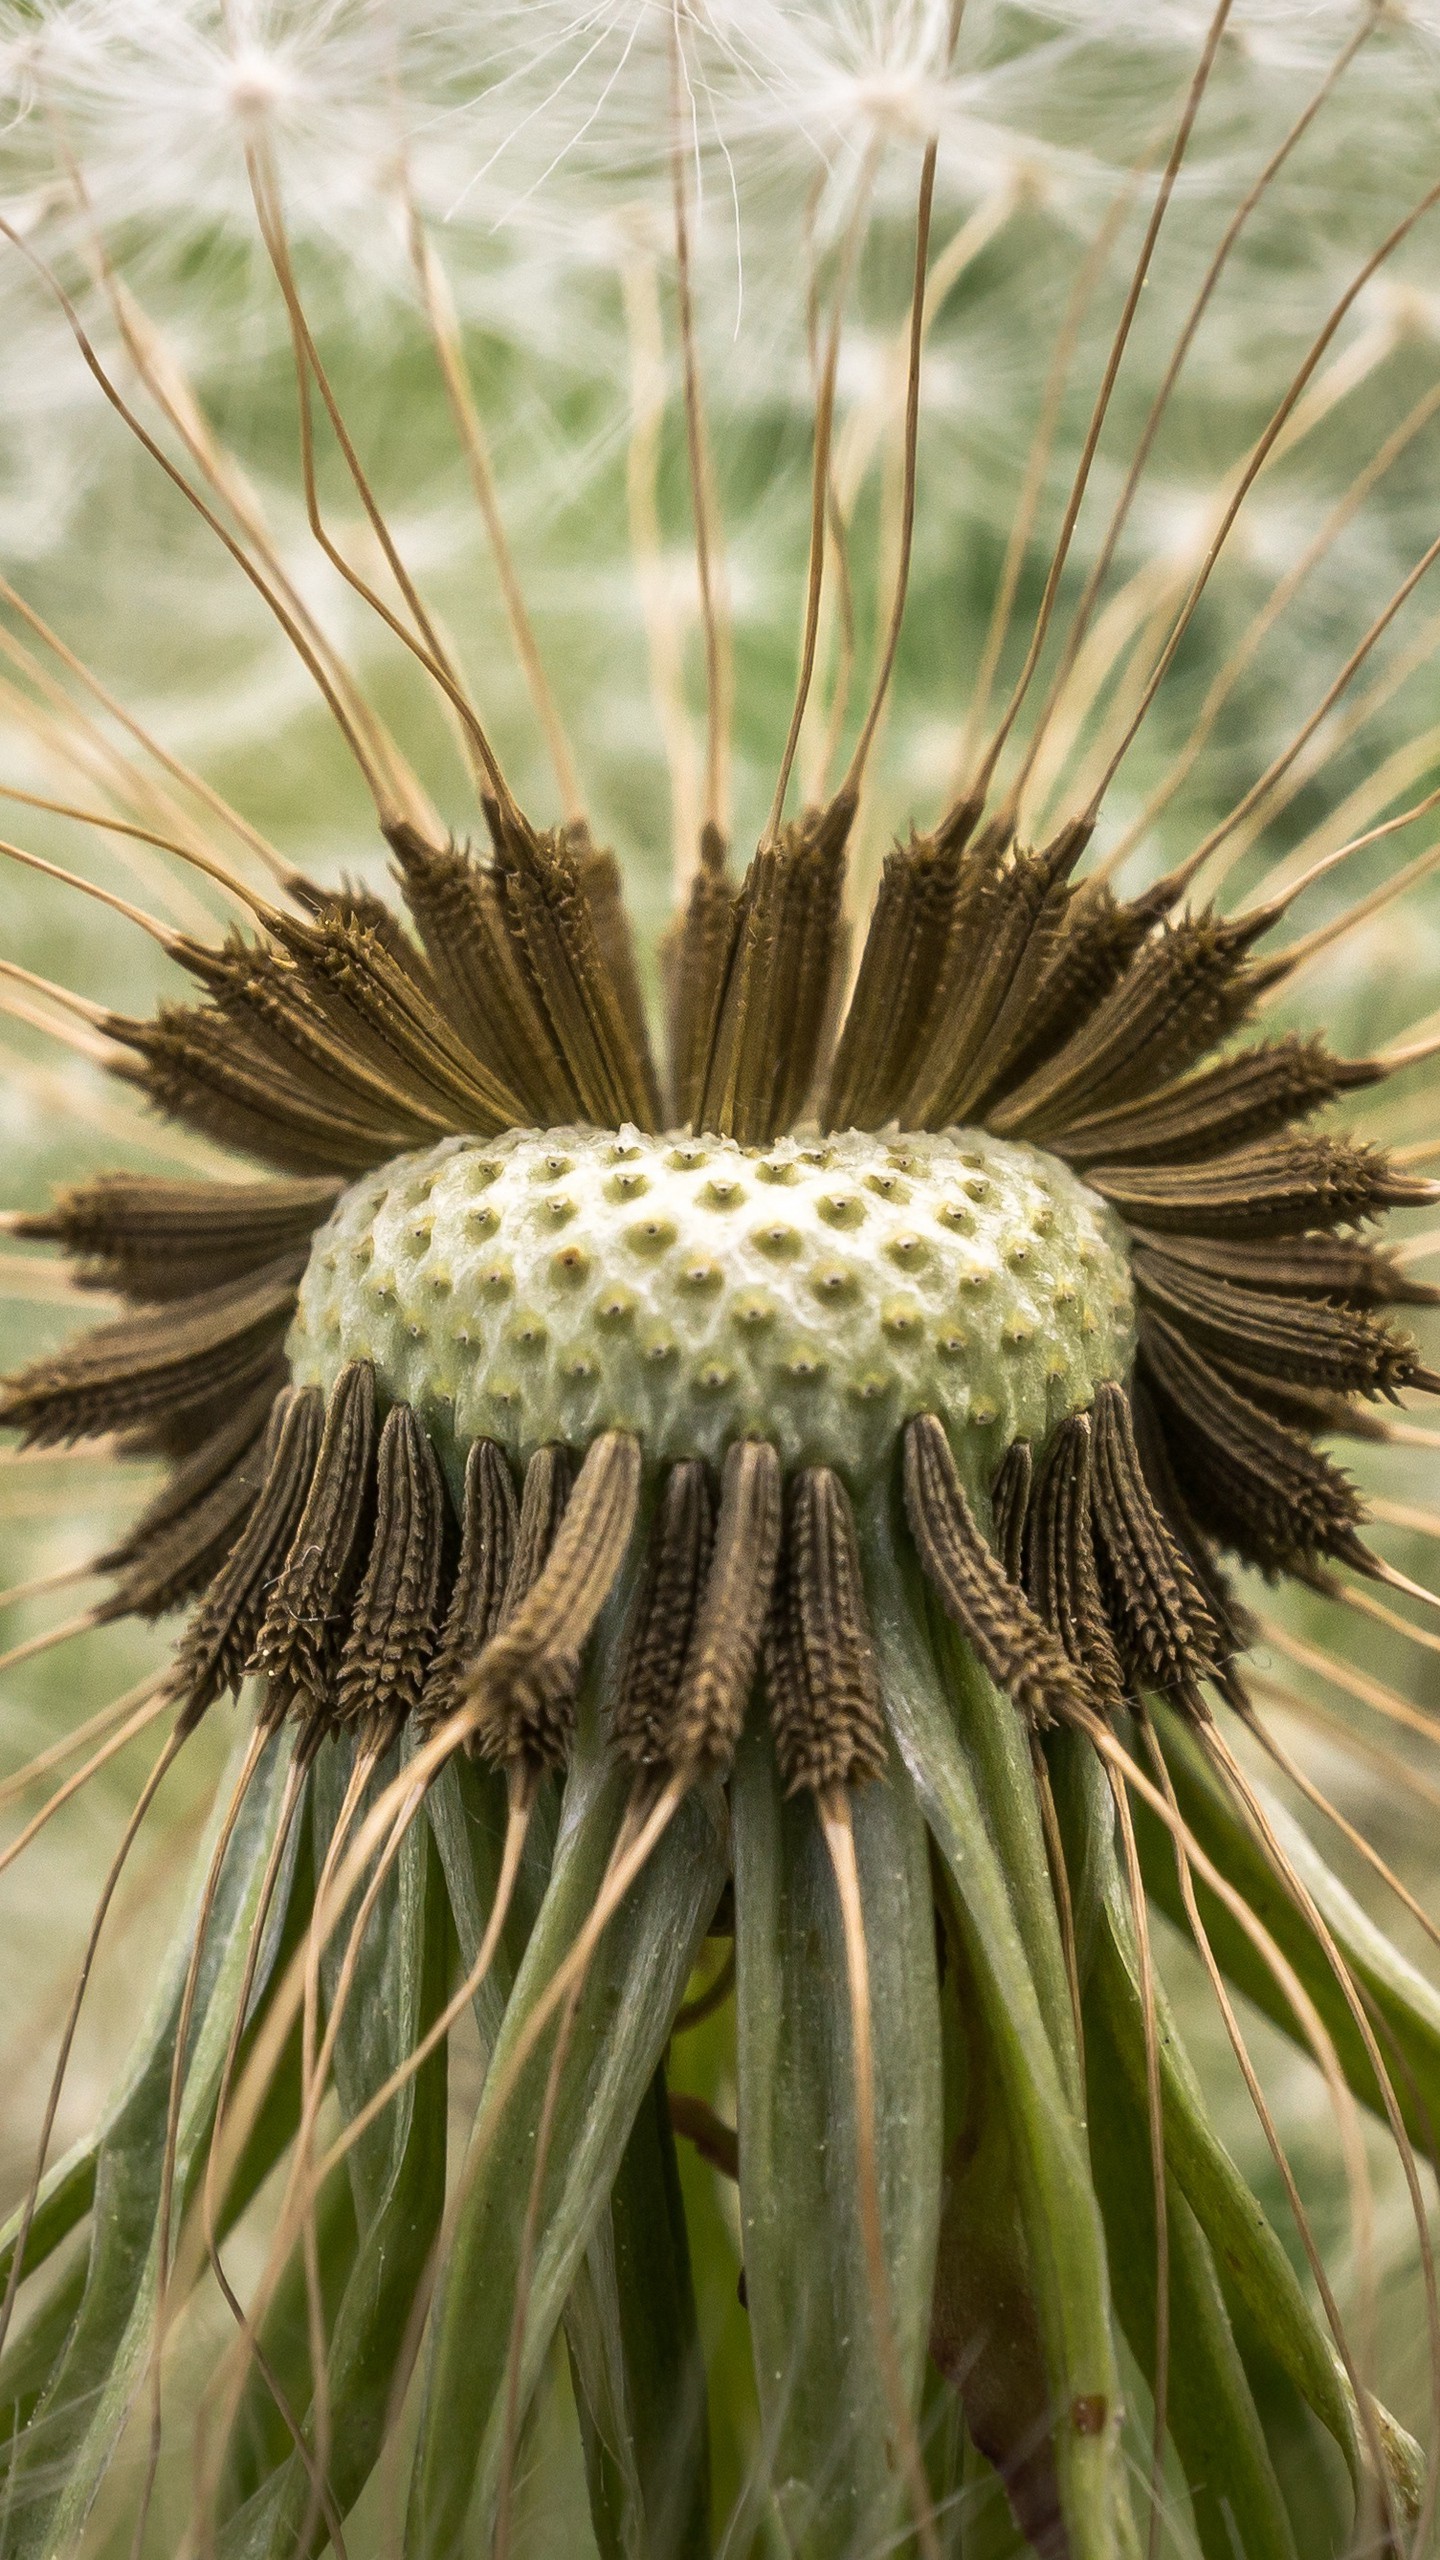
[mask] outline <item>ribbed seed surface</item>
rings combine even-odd
[[[1125,1377],[1133,1355],[1133,1311],[1124,1238],[1114,1215],[1059,1162],[1032,1148],[971,1131],[886,1139],[855,1132],[748,1148],[724,1139],[645,1135],[630,1127],[512,1132],[493,1140],[450,1139],[357,1181],[316,1237],[288,1349],[295,1380],[328,1386],[348,1360],[372,1360],[383,1399],[413,1404],[457,1488],[470,1443],[489,1435],[521,1461],[551,1439],[580,1449],[607,1427],[636,1433],[650,1461],[699,1456],[716,1464],[737,1437],[769,1438],[786,1466],[828,1464],[853,1484],[874,1476],[910,1415],[933,1410],[977,1473],[994,1466],[1014,1438],[1042,1441],[1066,1414],[1089,1405],[1098,1381]]]

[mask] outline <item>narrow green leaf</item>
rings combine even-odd
[[[1167,2165],[1206,2235],[1225,2285],[1248,2306],[1281,2365],[1342,2449],[1358,2493],[1363,2469],[1353,2398],[1331,2340],[1307,2300],[1286,2251],[1216,2133],[1189,2065],[1168,2002],[1156,1987]],[[1101,2012],[1136,2105],[1145,2104],[1144,2035],[1134,1949],[1123,1925],[1107,1931],[1086,2007]]]
[[[426,1864],[422,1845],[428,1830],[423,1815],[412,1821],[400,1850],[386,1872],[358,1947],[351,1942],[364,1888],[358,1885],[342,1922],[329,1936],[319,1961],[327,2017],[344,1967],[353,1964],[353,1976],[335,2045],[332,2071],[343,2117],[350,2121],[412,2047],[405,2034],[415,2021],[418,1977],[424,1962],[423,1928],[417,1933],[416,1920],[424,1902]],[[347,2154],[362,2231],[379,2210],[407,2135],[413,2089],[363,2132]],[[356,1747],[349,1736],[335,1736],[318,1752],[312,1779],[317,1875],[321,1868],[353,1770]],[[401,1752],[398,1744],[375,1768],[354,1819],[354,1828],[401,1772]]]
[[[1060,1728],[1045,1736],[1044,1748],[1062,1836],[1075,1935],[1077,1971],[1083,1994],[1098,1949],[1107,1933],[1108,1919],[1120,1881],[1115,1842],[1116,1813],[1111,1788],[1102,1762],[1086,1736]]]
[[[492,1907],[500,1871],[507,1816],[507,1788],[501,1772],[460,1753],[447,1762],[429,1788],[427,1810],[442,1862],[463,1969],[474,1965]],[[485,2043],[493,2042],[549,1878],[557,1820],[557,1796],[552,1784],[541,1787],[532,1812],[511,1910],[485,1980],[476,1993],[475,2010]]]
[[[638,2560],[705,2560],[710,2549],[708,2435],[705,2368],[698,2333],[682,2201],[663,2070],[657,2071],[630,2136],[609,2204],[587,2252],[583,2281],[574,2288],[564,2315],[591,2490],[592,2519],[603,2555],[635,2554]]]
[[[1244,2306],[1270,2355],[1342,2448],[1358,2498],[1368,2463],[1353,2392],[1329,2340],[1305,2302],[1282,2249],[1197,2107],[1191,2082],[1180,2089],[1172,2110],[1178,2138],[1177,2171],[1214,2247],[1222,2275]],[[1324,1948],[1177,1718],[1161,1705],[1154,1710],[1184,1820],[1217,1869],[1241,1893],[1292,1965],[1331,2033],[1345,2077],[1359,2099],[1379,2110],[1379,2093],[1371,2065]],[[1283,1807],[1257,1789],[1280,1841],[1372,2007],[1379,2034],[1401,2057],[1393,2082],[1403,2119],[1428,2151],[1440,2099],[1440,1999],[1354,1902]],[[1285,1996],[1244,1931],[1197,1876],[1196,1899],[1217,1960],[1232,1982],[1308,2053],[1309,2046]],[[1169,1830],[1136,1798],[1135,1821],[1147,1894],[1189,1936]],[[1387,2411],[1373,2404],[1388,2473],[1403,2509],[1413,2509],[1424,2467],[1419,2448]]]
[[[964,2491],[963,2480],[965,2433],[963,2414],[954,2391],[932,2361],[925,2373],[920,2426],[928,2481],[943,2553],[959,2555],[962,2549]]]
[[[30,2420],[55,2375],[85,2295],[90,2265],[82,2252],[7,2351],[0,2369],[0,2415],[8,2416],[12,2436]],[[292,2135],[299,2113],[298,2055],[288,2052],[236,2167],[224,2203],[216,2218],[217,2237],[223,2241],[258,2192]],[[9,2461],[12,2445],[0,2452],[0,2466]]]
[[[90,2275],[89,2257],[83,2252],[8,2350],[0,2370],[0,2409],[21,2406],[27,2423],[54,2379],[85,2296]],[[245,2211],[290,2139],[299,2111],[299,2044],[292,2038],[250,2132],[217,2216],[217,2232],[222,2239]],[[143,2040],[127,2066],[125,2078],[83,2147],[88,2165],[87,2189],[93,2194],[96,2166],[106,2145],[119,2128],[147,2069],[163,2074],[167,2093],[176,2017],[174,2000],[164,1998],[165,1986],[177,1990],[189,1954],[188,1940],[182,1939],[162,1988],[161,2014],[148,2041]],[[283,1858],[274,1903],[278,1942],[268,1937],[256,1970],[256,1996],[261,2004],[294,1946],[310,1904],[309,1846],[301,1824],[290,1845],[305,1852]]]
[[[74,2545],[148,2364],[159,2267],[156,2225],[174,2036],[194,1917],[174,1950],[159,2009],[140,2041],[145,2060],[98,2156],[93,2235],[84,2293],[63,2357],[11,2468],[9,2560],[26,2560]],[[259,1887],[283,1791],[286,1757],[278,1744],[265,1756],[252,1779],[220,1877],[199,1970],[176,2153],[176,2195],[182,2199],[203,2156],[255,1921]],[[207,1873],[220,1816],[218,1808],[210,1839],[200,1853],[199,1879]],[[263,1955],[255,1992],[263,1998],[270,1969]]]
[[[984,2004],[1014,2143],[1015,2171],[1051,2381],[1058,2473],[1074,2560],[1110,2560],[1128,2523],[1119,2452],[1120,2405],[1103,2231],[1086,2152],[1031,1970],[997,1837],[1004,1836],[980,1790],[986,1762],[965,1748],[934,1662],[919,1571],[905,1537],[896,1535],[891,1496],[872,1498],[861,1520],[861,1541],[887,1713],[951,1884],[977,1998]]]
[[[94,2196],[97,2163],[102,2143],[119,2109],[112,2105],[92,2132],[81,2138],[64,2159],[53,2166],[43,2180],[25,2246],[23,2276],[34,2273],[90,2211]],[[7,2283],[23,2213],[23,2206],[10,2215],[0,2235],[0,2291]]]
[[[884,2546],[904,2514],[902,2472],[893,2455],[893,2422],[879,2358],[859,2215],[855,2099],[845,1945],[833,1872],[812,1798],[783,1799],[767,1728],[756,1718],[740,1749],[731,1786],[736,1919],[739,2159],[746,2286],[769,2478],[790,2548],[808,2559]],[[857,1794],[852,1803],[870,1970],[878,2175],[896,2343],[913,2407],[923,2374],[939,2206],[941,2119],[940,2033],[926,1831],[904,1770],[897,1761],[888,1780]]]
[[[1249,2560],[1297,2560],[1294,2540],[1205,2234],[1167,2168],[1170,2332],[1167,2405],[1168,2427],[1185,2470],[1198,2539],[1206,2560],[1233,2560],[1237,2549]],[[1156,2376],[1157,2244],[1148,2125],[1143,2088],[1138,2093],[1115,2045],[1104,1998],[1093,1998],[1086,2006],[1086,2062],[1096,2183],[1105,2217],[1117,2307],[1133,2352],[1153,2391]]]
[[[1355,2560],[1357,2544],[1350,2481],[1339,2449],[1266,2347],[1242,2300],[1232,2295],[1229,2302],[1232,2326],[1299,2550],[1309,2560]]]
[[[709,2459],[705,2369],[698,2331],[687,2233],[663,2067],[656,2072],[633,2129],[611,2198],[615,2261],[632,2428],[640,2469],[648,2551],[655,2560],[704,2560],[709,2551]]]
[[[498,2480],[505,2425],[506,2375],[519,2248],[535,2160],[534,2138],[558,2027],[551,2020],[512,2082],[506,2062],[597,1899],[627,1799],[629,1781],[607,1766],[603,1748],[592,1734],[577,1753],[566,1789],[553,1874],[502,2022],[462,2179],[434,2322],[431,2360],[417,2450],[408,2549],[426,2560],[453,2560],[463,2549],[472,2508],[482,2544]],[[718,1801],[697,1788],[680,1808],[601,1938],[579,2000],[559,2085],[542,2192],[521,2371],[521,2405],[528,2401],[664,2045],[724,1876],[721,1817]]]
[[[1038,2550],[1062,2545],[1065,2529],[1051,2421],[1052,2393],[1024,2218],[1016,2182],[1008,2109],[983,2003],[977,1999],[952,1897],[942,1883],[947,1961],[942,2009],[955,2089],[947,2113],[947,2148],[930,2338],[931,2358],[950,2386],[971,2440],[1005,2481],[1009,2504]]]
[[[1082,2075],[1074,2033],[1072,2004],[1028,1737],[1020,1717],[989,1679],[927,1586],[926,1613],[934,1655],[1006,1881],[1048,2039],[1077,2124],[1084,2118]]]
[[[635,2560],[649,2551],[647,2507],[632,2406],[637,2381],[628,2370],[627,2336],[634,2331],[623,2310],[616,2244],[618,2201],[638,2145],[648,2161],[647,2111],[643,2108],[630,2138],[609,2212],[601,2216],[576,2276],[563,2316],[586,2463],[593,2524],[604,2560]],[[501,1773],[462,1755],[448,1764],[430,1793],[429,1813],[444,1867],[464,1967],[474,1964],[498,1882],[507,1816],[507,1790]],[[535,1802],[510,1917],[474,2003],[483,2036],[493,2045],[549,1876],[555,1837],[557,1802],[554,1787],[545,1787]],[[672,2394],[684,2363],[662,2378]]]
[[[31,2275],[83,2219],[93,2201],[100,2152],[155,2067],[157,2048],[164,2044],[168,2072],[177,1999],[189,1957],[190,1937],[181,1931],[121,2076],[92,2128],[44,2175],[26,2243],[23,2272]],[[275,1909],[282,1914],[290,1908],[296,1860],[304,1826],[297,1824],[284,1874],[277,1881]],[[0,2290],[8,2280],[13,2250],[23,2215],[19,2207],[0,2229]],[[266,1972],[257,1967],[257,1992]],[[246,2173],[237,2169],[237,2182]]]
[[[1184,1819],[1210,1860],[1243,1897],[1287,1957],[1323,2019],[1351,2087],[1364,2103],[1379,2112],[1381,2099],[1368,2057],[1322,1944],[1178,1719],[1161,1705],[1153,1710]],[[1261,1787],[1255,1789],[1279,1840],[1372,2008],[1379,2042],[1396,2050],[1395,2095],[1412,2138],[1428,2155],[1440,2120],[1440,1996],[1379,1930],[1330,1871],[1292,1816]],[[1197,1899],[1217,1958],[1228,1976],[1285,2032],[1309,2051],[1287,1999],[1247,1936],[1197,1878]],[[1136,1804],[1147,1890],[1181,1929],[1190,1934],[1178,1886],[1173,1841],[1158,1817]]]
[[[406,2380],[404,2360],[417,2293],[426,2273],[443,2211],[446,2173],[447,2046],[443,2039],[376,2120],[366,2176],[352,2181],[358,2238],[334,2315],[327,2369],[332,2438],[327,2483],[340,2516],[348,2514],[376,2462]],[[446,2002],[452,1958],[450,1915],[438,1853],[423,1817],[411,1826],[396,1862],[393,1894],[381,1894],[371,1921],[387,1935],[383,1972],[386,2006],[379,2016],[354,2022],[342,2077],[340,2058],[351,2016],[348,2004],[336,2041],[336,2074],[347,2114],[368,2098],[413,2051]],[[313,2503],[310,2474],[286,2433],[276,2446],[286,2457],[279,2481],[231,2521],[222,2545],[227,2560],[295,2560],[322,2547],[327,2537],[318,2517],[305,2532]]]
[[[1284,2368],[1343,2451],[1358,2494],[1363,2466],[1352,2394],[1331,2340],[1303,2292],[1290,2258],[1215,2129],[1164,1990],[1158,1979],[1154,1984],[1167,2167],[1206,2235],[1224,2286],[1249,2307]],[[1085,1862],[1098,1881],[1091,1967],[1085,1989],[1086,2015],[1096,2013],[1129,2082],[1134,2105],[1146,2106],[1145,2036],[1139,1961],[1127,1896],[1115,1847],[1110,1794],[1102,1777],[1098,1795],[1080,1762],[1093,1756],[1069,1736],[1051,1753],[1068,1863]]]
[[[583,2440],[592,2517],[603,2560],[628,2560],[643,2519],[643,2498],[626,2411],[624,2360],[610,2218],[603,2215],[582,2261],[563,2315],[571,2366],[572,2386]],[[427,1807],[446,1876],[463,1968],[473,1966],[493,1903],[500,1870],[507,1816],[507,1787],[501,1771],[459,1754],[432,1785]],[[550,1874],[556,1822],[556,1792],[546,1784],[532,1812],[510,1914],[474,2004],[483,2039],[492,2047]]]
[[[87,2269],[82,2254],[61,2274],[21,2335],[8,2347],[0,2373],[0,2461],[8,2464],[15,2439],[31,2417],[59,2361],[83,2295]],[[0,2530],[0,2550],[5,2546]]]
[[[216,2520],[224,2524],[273,2479],[294,2452],[294,2438],[267,2376],[273,2376],[293,2417],[302,2421],[311,2403],[311,2375],[304,2254],[296,2250],[286,2266],[261,2325],[260,2340],[265,2366],[252,2362],[227,2443],[216,2502]],[[359,2238],[350,2179],[342,2164],[329,2176],[317,2206],[316,2244],[327,2330],[331,2332],[354,2262]]]
[[[638,2463],[628,2421],[623,2346],[615,2270],[613,2224],[607,2212],[596,2226],[568,2297],[563,2317],[573,2398],[581,2435],[591,2522],[601,2560],[639,2560],[643,2552],[644,2504]]]

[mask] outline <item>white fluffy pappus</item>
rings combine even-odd
[[[859,677],[874,655],[892,520],[915,182],[925,136],[939,141],[911,605],[870,843],[942,791],[1068,309],[1098,239],[1019,584],[1034,595],[1207,14],[870,0],[829,7],[768,0],[499,0],[479,11],[397,0],[236,6],[79,0],[7,14],[0,71],[10,102],[6,217],[73,294],[107,361],[146,408],[101,256],[111,259],[258,489],[287,571],[402,719],[416,717],[415,688],[388,635],[314,550],[299,497],[293,363],[284,305],[255,223],[253,155],[272,163],[305,310],[403,551],[451,627],[522,787],[545,793],[544,766],[416,288],[413,226],[424,225],[474,380],[509,542],[599,816],[632,852],[661,857],[687,789],[648,689],[657,647],[684,654],[692,712],[698,706],[699,593],[684,475],[671,164],[687,177],[696,339],[737,647],[736,823],[756,826],[787,713],[806,540],[816,353],[807,343],[806,257],[824,308],[856,238],[837,371],[836,488],[848,524]],[[1225,228],[1347,44],[1354,55],[1234,240],[1118,538],[1110,582],[1135,594],[1194,567],[1226,481],[1357,266],[1426,183],[1435,80],[1427,15],[1256,3],[1232,8],[1140,303],[1072,547],[1070,580],[1084,582],[1175,339]],[[274,825],[325,867],[366,856],[362,799],[344,790],[321,810],[309,780],[324,713],[251,591],[102,404],[47,285],[14,247],[0,256],[0,306],[11,347],[0,534],[80,645],[128,679],[194,755],[233,768],[263,726]],[[1424,541],[1431,448],[1419,430],[1349,519],[1325,531],[1362,468],[1422,393],[1434,325],[1423,224],[1353,301],[1300,424],[1247,501],[1195,628],[1212,656],[1238,643],[1312,543],[1319,552],[1213,733],[1194,782],[1201,814],[1254,776]],[[1199,706],[1204,651],[1180,659],[1110,802],[1113,834],[1129,830]],[[332,445],[322,438],[320,485],[336,530],[373,568],[374,544]],[[457,825],[468,822],[462,775],[427,723],[425,778]],[[1408,730],[1416,670],[1377,706],[1363,754]],[[653,516],[636,576],[637,472],[653,472]],[[840,590],[832,577],[821,632],[834,674]],[[1404,648],[1414,615],[1374,651],[1376,667]]]

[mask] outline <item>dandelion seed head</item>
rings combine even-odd
[[[511,1998],[483,2105],[524,2166],[499,2210],[466,2173],[439,2269],[417,2437],[418,2538],[489,2540],[474,2484],[496,2482],[503,2543],[526,2382],[516,2344],[557,2318],[573,2268],[560,2267],[527,2055],[548,2028],[567,2228],[604,2234],[575,2183],[607,2144],[608,2177],[672,2041],[706,1928],[737,1929],[738,2133],[759,2433],[806,2502],[853,2501],[831,2540],[924,2537],[910,2455],[942,2189],[941,2006],[966,1984],[971,2094],[1000,2089],[1005,2300],[1063,2224],[1090,2368],[1036,2399],[1116,2481],[1145,2469],[1122,2436],[1110,2276],[1114,2200],[1078,2138],[1084,2078],[1072,2009],[1124,1978],[1126,2140],[1161,2136],[1138,2102],[1159,1995],[1137,1955],[1146,1900],[1112,1819],[1152,1738],[1165,1768],[1218,1784],[1244,1825],[1246,1773],[1224,1759],[1267,1576],[1283,1623],[1375,1596],[1389,1524],[1335,1433],[1422,1410],[1435,1386],[1396,1313],[1416,1284],[1369,1239],[1382,1211],[1421,1220],[1433,1205],[1408,1160],[1351,1130],[1390,1133],[1389,1061],[1369,1055],[1392,1007],[1397,1036],[1438,955],[1420,900],[1364,912],[1422,839],[1366,832],[1429,782],[1425,591],[1328,704],[1337,653],[1357,640],[1433,535],[1431,238],[1421,231],[1355,300],[1197,599],[1233,480],[1362,256],[1428,180],[1434,123],[1429,18],[1377,26],[1328,113],[1242,228],[1134,490],[1132,469],[1175,334],[1254,176],[1355,22],[1339,9],[1257,0],[1233,13],[1142,289],[1103,424],[1093,408],[1208,13],[972,3],[953,62],[941,0],[256,7],[47,0],[9,56],[17,229],[73,298],[116,399],[145,421],[256,575],[105,414],[43,272],[0,263],[16,454],[0,484],[0,537],[114,699],[61,659],[57,729],[37,666],[51,666],[18,605],[0,612],[0,777],[96,796],[105,875],[156,911],[86,913],[65,972],[127,1011],[80,1013],[85,1056],[111,1042],[120,1158],[187,1144],[206,1169],[156,1187],[92,1167],[16,1240],[115,1287],[120,1333],[57,1331],[5,1390],[8,1420],[51,1455],[102,1429],[167,1472],[108,1553],[104,1589],[138,1618],[191,1609],[167,1678],[179,1733],[248,1674],[254,1741],[236,1811],[253,1862],[263,1801],[296,1738],[306,1839],[398,1820],[384,1755],[447,1770],[426,1824],[393,1833],[397,1893],[382,1928],[396,1967],[364,2033],[393,2033],[414,2122],[446,2130],[404,1985],[481,1968],[456,1994]],[[465,1807],[462,1845],[525,1841],[522,1900],[543,1882],[558,1788],[569,1972],[481,1981],[505,1889],[458,1894],[443,1800]],[[1068,1985],[1062,1821],[1082,1821],[1087,1933],[1110,1930],[1109,1970]],[[1266,942],[1244,922],[1276,880],[1356,838]],[[907,354],[920,365],[918,507],[893,668],[885,636],[908,538]],[[933,135],[932,306],[910,313],[921,155]],[[165,868],[223,839],[178,942]],[[792,2447],[796,2375],[822,2377],[824,2456]],[[25,812],[78,882],[101,875],[60,810]],[[51,1090],[20,1078],[11,1153],[39,1156]],[[1091,1801],[1057,1810],[1047,1738],[1078,1746]],[[755,2015],[791,2020],[782,2131]],[[1008,2164],[1055,2135],[1058,2184],[1037,2205]],[[1135,746],[1100,792],[1173,627],[1179,645]],[[586,2086],[617,2019],[637,2087]],[[963,2395],[985,2330],[930,2338]],[[795,2234],[820,2234],[835,2278],[795,2284]],[[334,1960],[307,2070],[345,2029]],[[1023,1234],[996,1167],[1019,1151],[1035,1215]],[[834,315],[836,430],[826,460],[816,412]],[[306,2271],[302,2228],[282,2203],[272,2268]],[[975,1878],[998,1864],[997,1926],[975,1935]],[[177,2387],[156,2350],[150,2387],[173,2436]],[[885,2250],[898,2212],[912,2273],[891,2287]]]

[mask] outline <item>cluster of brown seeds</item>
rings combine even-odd
[[[1128,903],[1075,875],[1087,825],[1030,852],[967,805],[889,856],[839,1036],[844,851],[852,810],[844,796],[767,840],[735,890],[713,836],[666,950],[670,1072],[662,1101],[615,864],[575,828],[545,837],[493,803],[491,859],[391,830],[412,930],[376,900],[293,885],[295,913],[264,908],[260,936],[183,952],[206,1001],[108,1025],[133,1078],[164,1111],[275,1167],[276,1179],[228,1186],[102,1177],[22,1225],[74,1255],[82,1282],[121,1293],[130,1310],[11,1382],[3,1418],[39,1442],[105,1433],[173,1465],[166,1487],[103,1565],[116,1579],[107,1614],[159,1614],[201,1596],[173,1673],[187,1719],[252,1670],[266,1679],[266,1716],[362,1730],[372,1745],[455,1712],[502,1761],[550,1765],[566,1756],[582,1648],[637,1530],[647,1454],[626,1432],[603,1431],[580,1466],[558,1445],[531,1458],[519,1496],[502,1451],[482,1436],[469,1449],[457,1519],[428,1433],[404,1400],[381,1413],[370,1366],[352,1361],[325,1394],[289,1380],[283,1351],[312,1237],[350,1177],[441,1137],[574,1122],[654,1131],[665,1118],[757,1148],[812,1114],[825,1129],[938,1131],[963,1122],[1060,1157],[1127,1225],[1139,1329],[1134,1373],[1004,1459],[981,1520],[938,1419],[913,1414],[904,1433],[904,1499],[923,1564],[998,1684],[1037,1722],[1156,1688],[1199,1710],[1202,1680],[1228,1681],[1245,1630],[1224,1589],[1216,1553],[1315,1577],[1334,1559],[1369,1570],[1358,1494],[1318,1438],[1364,1424],[1363,1400],[1435,1384],[1385,1309],[1431,1296],[1359,1232],[1378,1212],[1432,1196],[1371,1148],[1298,1125],[1384,1069],[1332,1058],[1318,1040],[1233,1041],[1286,962],[1251,956],[1278,909],[1234,921],[1181,911],[1175,879]],[[828,1466],[783,1470],[760,1434],[733,1443],[717,1484],[697,1458],[674,1464],[659,1485],[612,1727],[624,1758],[670,1772],[727,1764],[762,1653],[785,1773],[818,1787],[875,1773],[885,1748],[848,1493]]]

